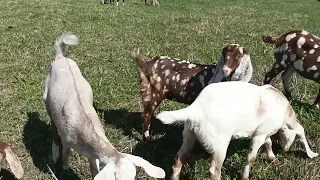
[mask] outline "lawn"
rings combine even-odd
[[[250,0],[159,0],[160,6],[156,7],[145,5],[143,0],[128,0],[124,6],[101,5],[99,0],[9,0],[1,2],[0,11],[0,139],[8,142],[21,160],[25,173],[23,179],[53,179],[48,167],[52,169],[59,179],[91,179],[87,159],[73,152],[70,159],[71,171],[64,172],[54,168],[51,157],[51,126],[42,98],[45,78],[54,55],[53,44],[56,37],[65,31],[72,31],[80,38],[80,44],[69,48],[69,57],[75,60],[93,89],[95,107],[104,125],[107,137],[118,150],[138,155],[163,168],[169,177],[175,156],[182,143],[182,127],[164,126],[154,118],[152,127],[154,140],[148,143],[142,142],[141,115],[142,109],[139,92],[139,81],[136,64],[131,58],[132,47],[138,44],[144,57],[149,58],[158,55],[166,55],[188,60],[197,63],[216,63],[222,48],[228,43],[239,43],[250,52],[254,70],[252,83],[261,84],[273,61],[273,46],[263,44],[261,35],[279,35],[293,29],[304,29],[320,36],[320,2],[313,0]],[[252,179],[320,179],[320,158],[308,159],[296,142],[287,153],[279,149],[279,145],[274,144],[274,150],[279,160],[279,164],[271,165],[268,161],[262,147],[251,173]],[[291,82],[294,100],[292,103],[299,119],[305,128],[311,148],[320,153],[320,110],[306,105],[313,102],[320,86],[295,74]],[[249,144],[249,140],[234,140],[230,145],[222,171],[222,179],[240,179],[247,156]],[[200,157],[184,166],[184,179],[204,179],[208,177],[209,155],[202,149],[197,149],[195,153]],[[178,109],[186,105],[166,100],[162,103],[157,111]],[[151,179],[138,167],[137,179]],[[3,169],[0,174],[4,180],[12,179],[11,174]],[[271,83],[282,90],[282,81],[279,77]]]

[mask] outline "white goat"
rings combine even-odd
[[[277,89],[270,85],[259,86],[249,83],[234,81],[230,81],[211,84],[204,88],[197,98],[191,105],[186,108],[174,111],[166,111],[159,113],[156,117],[165,124],[184,122],[183,140],[183,144],[177,154],[176,164],[173,168],[172,179],[179,179],[181,168],[196,139],[198,139],[204,147],[212,156],[210,171],[210,179],[220,179],[221,175],[221,169],[231,139],[247,137],[252,137],[251,144],[251,148],[243,175],[243,179],[249,179],[250,168],[253,164],[256,158],[259,149],[264,143],[266,147],[268,160],[274,160],[275,156],[272,150],[272,143],[270,136],[278,132],[279,134],[282,148],[287,152],[295,138],[296,134],[300,137],[307,154],[311,159],[319,154],[312,152],[308,144],[305,136],[304,129],[298,122],[294,111],[286,98]]]
[[[68,158],[71,148],[77,152],[87,157],[89,161],[92,175],[97,180],[107,179],[128,180],[133,180],[136,174],[136,169],[134,165],[143,167],[147,174],[153,177],[159,178],[163,178],[165,174],[164,170],[151,164],[143,158],[128,154],[118,152],[107,139],[104,130],[93,106],[93,97],[92,90],[89,84],[82,75],[76,63],[72,60],[65,57],[67,52],[68,45],[74,45],[78,44],[78,38],[73,34],[69,32],[63,34],[56,40],[55,44],[56,54],[55,59],[52,63],[45,84],[44,99],[47,111],[52,121],[53,140],[52,149],[52,154],[54,162],[56,163],[60,155],[59,151],[60,141],[58,133],[60,134],[62,146],[62,164],[63,169],[69,169]],[[99,174],[99,161],[105,166]]]

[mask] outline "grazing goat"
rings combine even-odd
[[[290,101],[292,98],[291,91],[289,83],[291,77],[295,71],[301,76],[314,81],[320,84],[320,39],[314,35],[304,30],[295,30],[284,34],[279,37],[267,36],[263,36],[263,42],[268,43],[275,44],[274,55],[275,60],[272,69],[265,74],[264,84],[269,84],[273,78],[277,76],[280,72],[284,71],[282,74],[282,79],[284,86],[285,91],[285,95]],[[319,92],[315,101],[313,105],[319,107],[320,103],[320,88]]]
[[[56,54],[45,82],[44,99],[48,115],[50,116],[51,120],[53,138],[52,151],[53,160],[56,164],[59,157],[62,143],[62,166],[65,170],[69,169],[68,158],[71,148],[80,154],[85,156],[89,159],[91,173],[95,180],[109,179],[110,178],[120,180],[133,180],[136,174],[136,170],[134,165],[143,167],[147,174],[153,177],[162,178],[166,175],[162,168],[154,166],[142,158],[132,155],[118,152],[105,136],[105,132],[96,112],[93,106],[93,97],[92,90],[89,84],[83,77],[75,61],[65,57],[67,52],[68,45],[74,45],[78,44],[78,39],[73,33],[64,33],[56,40],[55,44]],[[105,166],[99,174],[99,161]]]
[[[153,6],[158,5],[159,5],[159,4],[157,0],[150,0],[150,4],[151,2]],[[147,0],[145,0],[145,4],[147,4]]]
[[[21,163],[19,159],[15,153],[14,153],[10,147],[6,142],[0,141],[0,172],[1,170],[1,165],[4,158],[5,158],[8,163],[10,168],[12,172],[15,176],[17,179],[21,179],[24,173],[24,171],[21,165]]]
[[[105,0],[101,0],[102,5],[103,4],[106,4],[106,1]],[[114,0],[110,0],[110,5],[113,4],[114,4]],[[119,2],[119,0],[117,0],[116,6],[118,6]],[[123,6],[124,4],[124,0],[123,1]]]
[[[176,101],[181,103],[190,104],[192,103],[204,87],[211,83],[214,83],[222,81],[238,81],[249,82],[252,76],[253,71],[250,56],[244,48],[237,44],[231,44],[223,48],[220,58],[217,65],[207,65],[195,64],[182,60],[165,56],[156,57],[149,61],[145,61],[139,53],[139,48],[134,48],[132,54],[138,65],[140,79],[141,89],[140,91],[144,108],[142,115],[143,121],[143,140],[151,140],[150,129],[151,120],[155,110],[162,100],[167,99]]]
[[[295,138],[296,134],[300,137],[307,154],[310,158],[316,157],[318,154],[311,151],[305,136],[304,129],[298,122],[294,111],[286,98],[277,89],[270,85],[259,86],[249,83],[233,81],[229,82],[213,83],[204,88],[197,98],[191,105],[186,108],[174,111],[165,111],[160,113],[155,117],[165,124],[184,122],[183,140],[183,144],[177,154],[177,159],[173,169],[173,173],[172,177],[174,180],[179,179],[181,168],[196,140],[197,139],[212,156],[210,171],[210,179],[220,179],[221,175],[221,169],[231,139],[235,139],[248,137],[252,137],[250,150],[243,174],[243,179],[249,179],[249,175],[250,169],[254,163],[259,149],[264,143],[266,147],[268,160],[274,160],[275,156],[272,150],[272,142],[270,137],[279,131],[279,134],[282,148],[286,151],[289,149]]]

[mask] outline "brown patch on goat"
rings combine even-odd
[[[295,116],[295,113],[293,109],[289,103],[286,109],[286,114],[288,118],[291,118]]]
[[[249,137],[253,137],[257,132],[257,129],[254,130],[254,131],[249,134]]]
[[[271,70],[266,73],[264,81],[264,84],[268,84],[280,73],[290,68],[294,69],[299,75],[306,78],[314,81],[320,84],[320,39],[316,36],[303,30],[296,30],[285,33],[279,37],[263,36],[263,42],[268,43],[275,44],[274,55],[275,61]],[[285,89],[285,95],[290,101],[291,97],[291,91],[289,87]],[[320,89],[318,95],[313,105],[320,104]],[[286,78],[286,81],[290,81],[289,73]],[[285,80],[283,77],[283,84]]]
[[[263,115],[266,110],[261,97],[259,99],[259,103],[257,111],[257,115],[258,117]]]

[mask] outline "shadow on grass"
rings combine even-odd
[[[55,168],[51,159],[51,147],[52,143],[51,126],[45,122],[41,120],[38,112],[28,112],[28,121],[24,127],[23,134],[23,141],[27,150],[28,150],[35,166],[41,171],[45,173],[49,173],[48,165],[55,173],[58,179],[79,179],[77,175],[70,169],[67,173],[60,168]]]
[[[12,173],[12,172],[6,169],[5,169],[2,167],[0,171],[0,179],[7,180],[16,180],[17,179]]]

